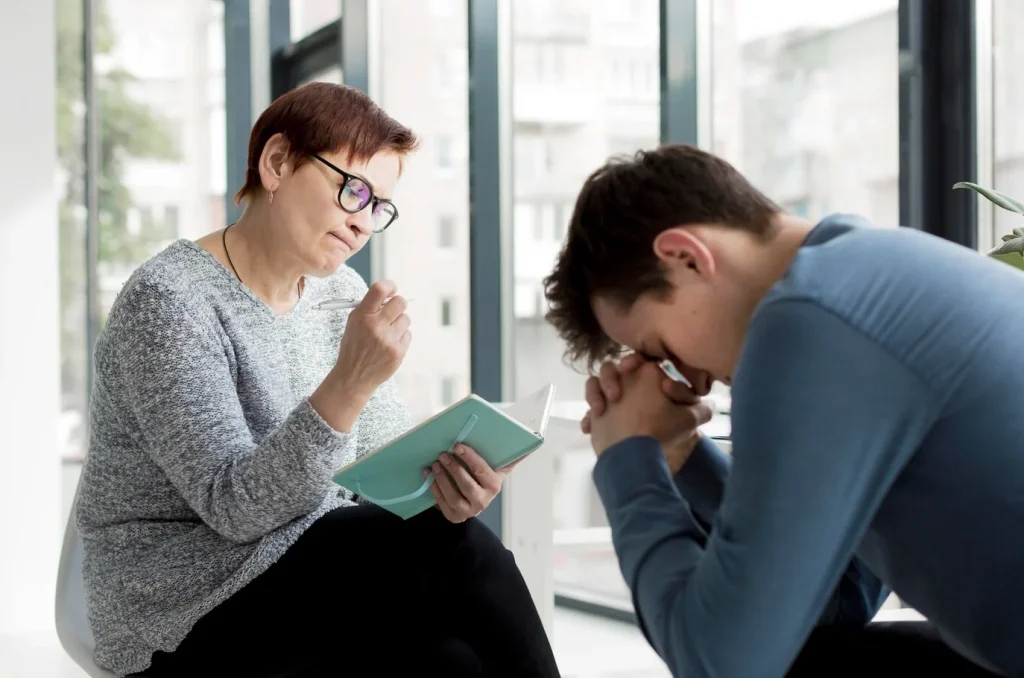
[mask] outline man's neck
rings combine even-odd
[[[741,268],[751,290],[759,302],[777,282],[783,278],[807,237],[814,227],[813,222],[786,214],[779,214],[772,220],[773,236],[768,240],[757,244],[745,252],[737,263]]]
[[[226,237],[227,252],[238,276],[246,286],[274,310],[287,310],[297,302],[297,294],[304,272],[296,259],[285,254],[288,250],[280,240],[280,229],[270,222],[269,215],[259,212],[252,212],[250,207],[242,216],[237,223],[229,228]]]

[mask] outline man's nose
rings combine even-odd
[[[682,375],[689,381],[695,393],[701,397],[705,396],[710,392],[713,382],[711,375],[706,371],[684,365],[677,367]]]

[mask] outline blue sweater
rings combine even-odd
[[[1009,676],[1024,674],[1024,275],[1005,264],[911,229],[871,229],[859,218],[844,215],[828,218],[813,230],[781,281],[774,286],[754,314],[732,387],[732,460],[705,439],[674,480],[657,441],[635,436],[616,445],[599,458],[593,475],[611,524],[615,548],[646,636],[677,677],[783,676],[816,624],[868,624],[891,589],[930,620],[950,646],[977,663]]]

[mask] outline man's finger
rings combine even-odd
[[[381,307],[387,299],[395,295],[397,288],[396,284],[390,280],[382,280],[376,282],[370,286],[365,296],[359,305],[359,309],[365,313],[375,313],[381,310]]]
[[[630,353],[622,358],[617,365],[618,370],[620,374],[628,374],[633,372],[647,361],[645,357],[638,353]]]
[[[666,377],[663,381],[663,392],[673,403],[681,405],[693,405],[700,402],[700,398],[694,393],[692,389],[685,384]]]
[[[591,421],[591,413],[592,412],[588,411],[581,420],[580,424],[581,430],[584,435],[590,435],[592,422]]]
[[[619,370],[614,363],[607,361],[601,365],[599,372],[600,387],[603,392],[605,399],[608,403],[615,403],[620,399],[622,390]]]
[[[591,377],[586,381],[585,394],[585,398],[594,416],[601,416],[605,410],[606,404],[605,398],[601,388],[600,382],[597,377]]]

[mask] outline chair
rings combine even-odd
[[[88,621],[82,571],[83,543],[75,525],[75,508],[77,504],[77,490],[66,528],[59,565],[56,589],[55,614],[56,627],[59,640],[63,648],[70,658],[92,678],[116,678],[114,674],[97,666],[93,659],[94,641]]]

